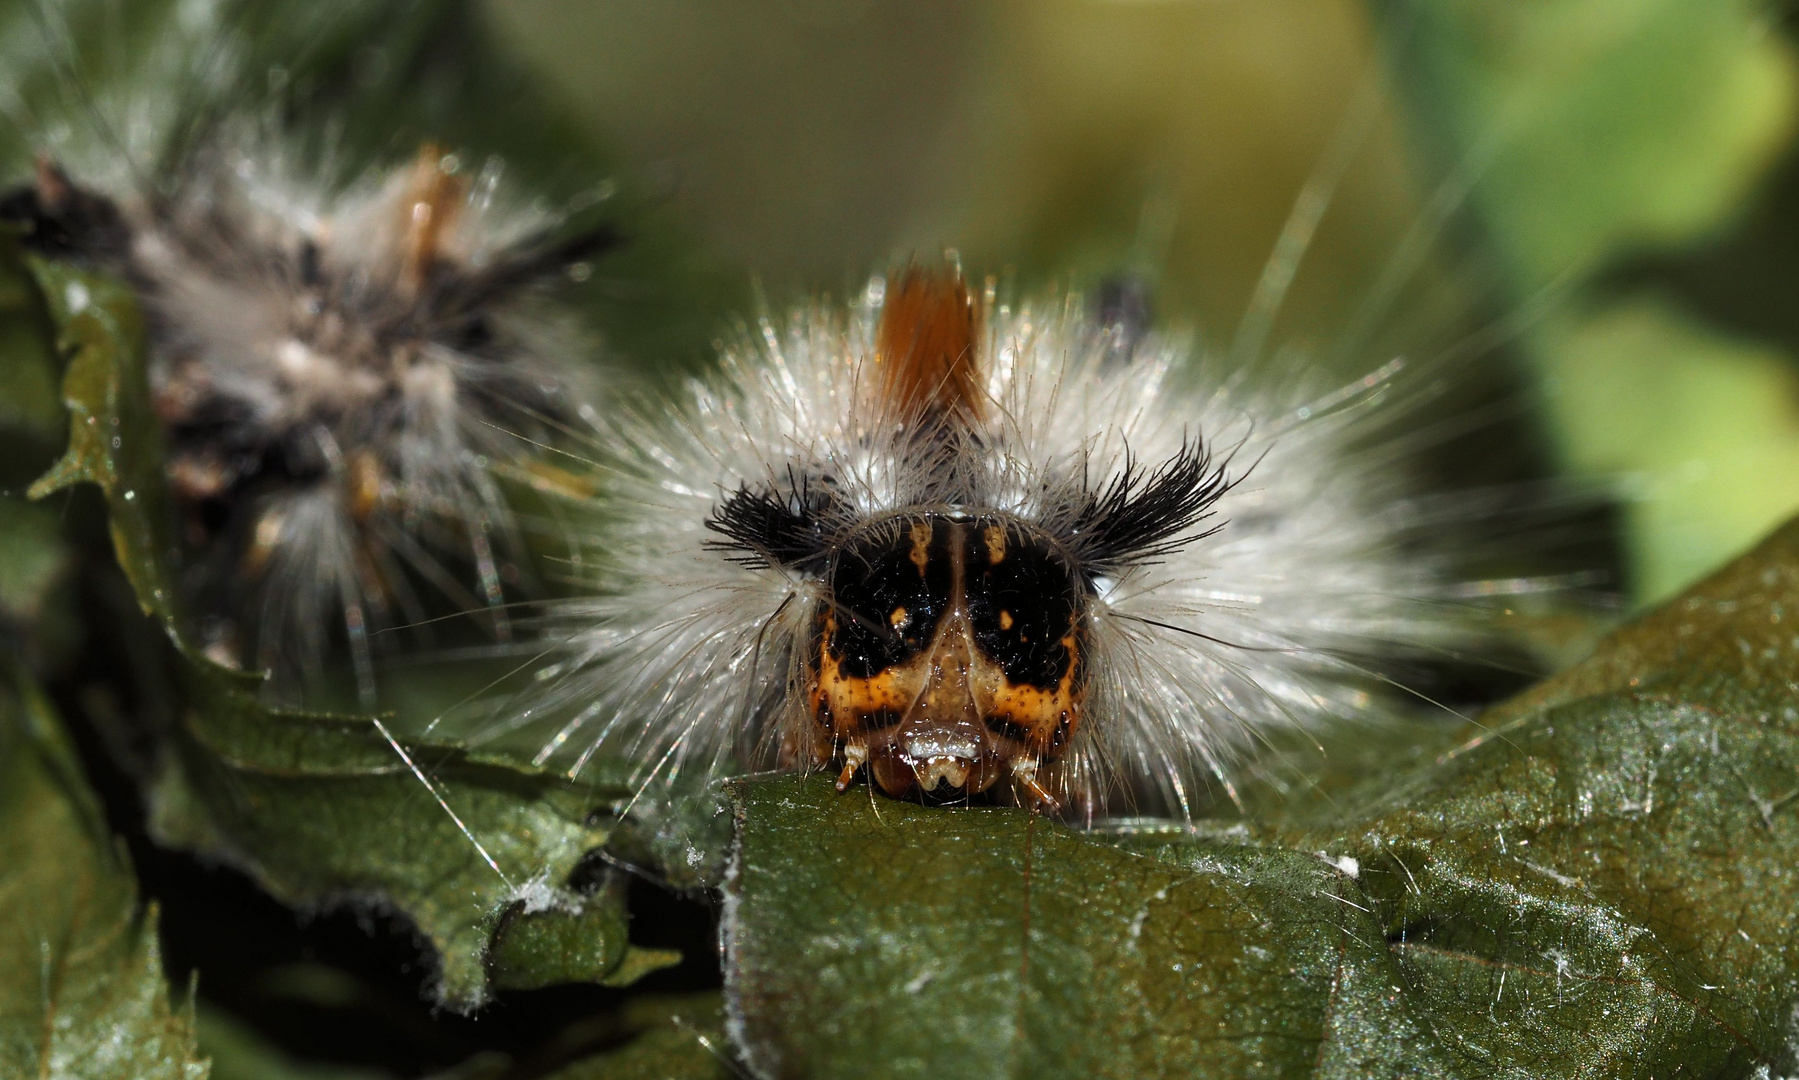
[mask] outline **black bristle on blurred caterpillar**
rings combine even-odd
[[[280,129],[278,99],[185,115],[172,105],[128,139],[97,105],[77,111],[86,133],[41,146],[34,178],[0,197],[0,217],[22,228],[28,249],[109,271],[129,283],[146,315],[152,401],[165,433],[167,483],[176,514],[184,617],[213,660],[269,674],[272,697],[293,702],[334,679],[332,664],[347,655],[359,701],[373,705],[376,692],[373,634],[396,625],[422,625],[446,610],[480,612],[493,636],[510,637],[507,602],[528,591],[532,579],[511,506],[494,472],[531,456],[530,444],[574,421],[590,360],[568,315],[545,301],[545,288],[621,242],[611,223],[570,225],[570,214],[536,207],[504,184],[499,158],[471,168],[452,152],[427,143],[410,159],[338,182]],[[212,83],[242,83],[242,59],[213,41],[174,66],[205,68]]]

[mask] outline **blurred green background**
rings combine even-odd
[[[17,120],[0,150],[20,166],[39,102],[66,93],[66,58],[45,54],[43,17],[87,43],[77,76],[128,101],[156,97],[154,50],[119,46],[168,21],[203,29],[225,14],[307,117],[330,116],[311,133],[349,174],[375,158],[403,159],[426,137],[507,159],[525,186],[561,200],[608,184],[634,243],[600,270],[591,306],[617,353],[654,370],[693,370],[732,320],[822,294],[842,295],[891,262],[955,247],[973,273],[998,276],[1026,291],[1134,277],[1148,286],[1158,321],[1222,355],[1256,345],[1322,381],[1355,377],[1400,354],[1457,387],[1442,411],[1502,412],[1509,419],[1446,450],[1439,480],[1473,484],[1561,477],[1571,491],[1620,501],[1624,589],[1638,604],[1663,597],[1745,546],[1799,506],[1799,304],[1794,42],[1788,7],[1770,0],[790,0],[422,0],[240,5],[14,0],[0,32],[0,105]],[[1300,261],[1276,260],[1292,284],[1270,327],[1255,293],[1303,190]],[[44,426],[42,371],[19,381],[18,427]]]
[[[1535,432],[1553,470],[1623,499],[1627,588],[1640,603],[1664,596],[1750,543],[1799,506],[1799,391],[1793,353],[1794,214],[1790,164],[1795,96],[1794,51],[1784,8],[1739,0],[1563,0],[1559,2],[1288,0],[791,0],[627,2],[508,0],[485,7],[492,28],[567,103],[576,124],[610,147],[723,264],[756,273],[773,307],[820,290],[839,294],[890,261],[953,245],[974,271],[1080,286],[1125,271],[1151,283],[1159,320],[1228,348],[1307,178],[1328,180],[1344,144],[1353,149],[1268,340],[1351,377],[1395,355],[1460,357],[1461,376],[1500,386],[1540,421],[1485,448],[1501,457]]]

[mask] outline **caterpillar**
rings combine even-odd
[[[474,166],[433,143],[420,147],[414,158],[336,185],[269,121],[265,107],[202,118],[145,167],[119,144],[112,165],[77,174],[46,145],[31,180],[0,196],[0,217],[20,225],[31,250],[96,266],[128,281],[146,316],[150,394],[165,437],[167,477],[182,559],[180,579],[187,620],[213,660],[271,673],[270,695],[289,701],[335,681],[330,658],[347,652],[360,702],[376,700],[373,634],[388,626],[422,624],[445,609],[485,611],[495,636],[509,636],[506,600],[529,585],[517,523],[495,470],[532,459],[531,444],[571,421],[586,395],[586,357],[568,317],[544,300],[544,285],[576,275],[621,240],[609,223],[571,228],[565,214],[532,207],[503,184],[499,158]]]
[[[1190,813],[1207,777],[1230,784],[1229,765],[1270,729],[1308,729],[1367,711],[1383,659],[1453,648],[1475,639],[1448,554],[1421,540],[1421,514],[1379,455],[1366,452],[1366,428],[1394,410],[1398,361],[1340,388],[1301,378],[1259,387],[1208,365],[1177,341],[1089,315],[1077,300],[1013,303],[969,284],[953,263],[876,277],[846,311],[817,305],[762,323],[723,351],[717,377],[693,385],[685,399],[620,411],[596,449],[604,518],[595,524],[590,597],[564,603],[550,619],[558,660],[539,675],[548,687],[501,727],[542,726],[537,760],[579,773],[599,757],[632,761],[640,790],[760,767],[829,770],[843,789],[861,777],[887,795],[948,803],[979,797],[1090,819],[1118,803]]]

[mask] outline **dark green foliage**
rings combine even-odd
[[[727,875],[726,987],[752,1064],[783,1075],[844,1075],[871,1061],[892,1075],[1233,1075],[1652,1076],[1682,1067],[1736,1074],[1789,1067],[1787,1017],[1799,992],[1791,945],[1799,914],[1799,716],[1793,686],[1799,678],[1799,525],[1666,608],[1611,637],[1593,658],[1468,727],[1437,727],[1435,750],[1315,807],[1290,800],[1279,820],[1081,834],[1017,809],[932,810],[793,777],[735,785],[737,847]],[[443,999],[467,1007],[499,985],[629,979],[663,961],[629,949],[620,888],[605,882],[581,895],[565,887],[584,855],[605,843],[620,790],[585,788],[449,746],[390,743],[374,719],[267,712],[256,703],[252,681],[182,652],[183,716],[152,804],[161,837],[242,864],[277,896],[304,907],[345,899],[394,907],[419,926],[441,955]],[[56,481],[91,480],[108,492],[118,549],[151,613],[158,611],[157,476],[131,455],[143,393],[125,294],[90,276],[42,266],[38,275],[73,356],[67,388],[77,437]],[[703,1070],[718,1063],[690,1026],[651,1026],[625,1053],[669,1052]]]
[[[0,911],[0,1074],[22,1077],[112,1077],[148,1080],[204,1080],[208,1069],[195,1045],[192,1012],[171,1007],[156,937],[157,909],[140,907],[130,864],[112,838],[53,709],[13,664],[0,675]]]
[[[474,1056],[452,1073],[464,1080],[781,1076],[1625,1077],[1794,1075],[1799,1059],[1799,523],[1609,640],[1586,662],[1468,724],[1398,717],[1329,740],[1329,753],[1245,789],[1242,818],[1079,832],[1018,810],[924,808],[793,776],[732,782],[724,816],[699,792],[687,816],[715,837],[696,847],[683,825],[620,819],[630,795],[603,761],[582,784],[375,717],[269,710],[251,678],[216,667],[189,648],[176,610],[159,437],[146,397],[141,319],[125,287],[72,266],[24,262],[0,236],[0,431],[5,485],[23,488],[60,443],[54,359],[60,354],[69,448],[32,491],[97,486],[112,554],[142,611],[136,663],[162,679],[142,700],[167,709],[139,780],[157,841],[237,868],[294,909],[380,911],[417,930],[432,957],[436,1001],[457,1010],[546,987],[597,984],[591,1014],[533,1054]],[[1399,71],[1410,101],[1456,162],[1483,143],[1501,101],[1564,40],[1601,56],[1597,74],[1553,89],[1565,111],[1527,114],[1560,136],[1509,141],[1471,202],[1525,303],[1568,266],[1626,244],[1679,240],[1720,218],[1780,125],[1736,101],[1767,109],[1786,69],[1740,33],[1741,10],[1672,6],[1608,46],[1484,3],[1391,5],[1407,25]],[[210,1001],[195,1016],[163,975],[156,923],[61,722],[22,666],[8,664],[0,689],[0,1074],[199,1080],[210,1049],[223,1076],[368,1076],[363,1070],[294,1065]],[[339,133],[357,161],[407,155],[426,137],[500,152],[562,197],[604,174],[575,121],[483,42],[481,13],[462,3],[421,3],[243,23],[256,56],[293,56],[291,94],[357,121]],[[10,497],[0,508],[0,645],[36,665],[48,629],[73,619],[58,582],[94,566],[62,494],[31,506]],[[612,272],[628,285],[597,303],[616,340],[654,360],[700,350],[716,322],[709,273],[653,222]],[[637,982],[681,956],[634,944],[626,877],[608,859],[723,897],[725,994],[652,994]],[[1608,322],[1574,309],[1531,326],[1526,348],[1543,372],[1599,397],[1644,378],[1637,353],[1602,371],[1592,351],[1650,317],[1639,312]],[[1666,538],[1709,513],[1663,498],[1664,515],[1640,527],[1653,592],[1700,557]],[[1603,167],[1579,165],[1642,86],[1657,92]],[[1620,467],[1581,441],[1604,428],[1585,415],[1557,420],[1573,468]],[[1669,386],[1709,386],[1726,365],[1709,359]],[[58,670],[78,699],[89,675],[80,656]],[[1654,72],[1684,64],[1682,80],[1643,80],[1640,57]],[[506,120],[520,110],[548,117],[540,128]]]

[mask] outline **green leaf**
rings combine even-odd
[[[1580,265],[1590,266],[1620,247],[1687,242],[1719,223],[1737,207],[1792,134],[1798,71],[1791,48],[1768,30],[1766,7],[1755,0],[1695,4],[1672,0],[1573,0],[1552,4],[1510,4],[1484,0],[1382,0],[1413,110],[1430,122],[1449,153],[1480,178],[1472,198],[1491,227],[1493,240],[1526,290],[1539,288]]]
[[[628,986],[651,972],[681,963],[680,952],[629,947],[624,877],[611,874],[602,889],[562,907],[534,913],[518,908],[497,930],[487,959],[495,986],[508,989],[530,989],[562,983],[599,982],[611,986]]]
[[[93,482],[105,492],[115,553],[146,613],[168,620],[174,617],[174,594],[165,560],[171,557],[169,520],[163,495],[161,431],[149,404],[142,317],[130,288],[118,280],[68,264],[30,258],[28,265],[49,306],[59,348],[69,355],[62,393],[69,415],[69,445],[63,457],[29,489],[35,500],[81,482]]]
[[[824,781],[783,779],[744,785],[741,846],[730,882],[728,988],[756,1062],[767,1073],[794,1076],[845,1076],[872,1061],[888,1076],[966,1075],[1032,1077],[1303,1075],[1321,1058],[1334,1010],[1356,1010],[1404,1038],[1393,1061],[1418,1070],[1436,1064],[1421,1027],[1385,990],[1395,974],[1372,918],[1328,894],[1345,894],[1339,873],[1313,855],[1248,844],[1248,836],[1176,836],[1165,858],[1147,857],[1012,809],[943,810],[837,793]]]
[[[774,1075],[835,1077],[878,1065],[882,1075],[1596,1077],[1748,1074],[1796,1067],[1791,1021],[1799,991],[1799,522],[1686,596],[1609,639],[1594,657],[1488,717],[1439,755],[1372,777],[1360,799],[1345,794],[1329,828],[1221,821],[1079,833],[1015,809],[935,809],[836,791],[822,778],[757,780],[734,786],[740,839],[727,880],[727,993],[752,1062]]]
[[[0,434],[15,454],[24,449],[18,443],[31,443],[34,449],[57,440],[66,426],[57,390],[57,363],[43,324],[42,304],[21,256],[18,233],[9,228],[0,228]],[[0,467],[0,484],[13,484],[13,463]]]
[[[1362,859],[1364,886],[1407,973],[1436,1004],[1453,1039],[1483,1039],[1496,1058],[1532,1075],[1665,1075],[1683,1066],[1688,1072],[1747,1075],[1760,1065],[1790,1072],[1799,1047],[1790,1023],[1799,987],[1799,735],[1799,646],[1791,616],[1799,602],[1799,522],[1679,599],[1609,639],[1594,657],[1489,717],[1490,730],[1393,797],[1395,808],[1336,838],[1307,839]]]
[[[1548,319],[1534,336],[1555,367],[1545,395],[1560,424],[1557,441],[1568,468],[1587,475],[1620,477],[1636,591],[1647,598],[1667,597],[1776,525],[1799,505],[1799,366],[1770,345],[1732,338],[1700,323],[1661,297],[1626,299],[1576,317]]]
[[[19,505],[11,499],[0,500],[0,624],[27,625],[37,618],[68,560],[68,554],[61,542],[59,523],[55,514],[42,507]]]
[[[252,1031],[219,1009],[201,1006],[196,1013],[199,1045],[211,1060],[210,1080],[389,1080],[390,1073],[364,1068],[296,1063],[277,1048],[266,1043]]]
[[[48,1078],[130,1077],[134,1080],[204,1080],[209,1069],[196,1050],[191,1012],[171,1010],[157,942],[155,905],[141,909],[128,861],[109,833],[59,723],[47,703],[14,672],[11,685],[0,689],[0,907],[7,915],[0,922],[0,1075]]]
[[[1508,302],[1530,309],[1557,297],[1552,313],[1526,322],[1521,350],[1541,382],[1549,432],[1565,473],[1615,482],[1626,505],[1632,590],[1639,600],[1662,600],[1747,546],[1799,506],[1799,388],[1790,358],[1696,325],[1657,297],[1604,291],[1578,301],[1579,285],[1609,265],[1648,251],[1696,243],[1738,215],[1771,164],[1792,145],[1799,64],[1785,35],[1770,32],[1768,10],[1757,0],[1575,0],[1547,5],[1473,0],[1382,0],[1410,110],[1456,172],[1477,180],[1467,203],[1504,275]]]
[[[727,1080],[745,1075],[732,1055],[716,993],[703,993],[678,997],[637,999],[626,1006],[619,1025],[629,1033],[629,1041],[619,1048],[575,1062],[552,1073],[544,1080]]]
[[[489,991],[489,945],[505,929],[496,955],[500,982],[519,986],[608,979],[628,961],[622,891],[609,888],[584,896],[566,886],[571,874],[609,835],[613,806],[626,792],[569,783],[559,776],[482,758],[452,747],[390,742],[378,720],[265,710],[254,697],[255,682],[190,655],[190,703],[183,717],[175,761],[153,788],[151,825],[159,841],[228,860],[244,868],[275,896],[300,908],[352,901],[395,907],[417,925],[442,958],[436,991],[443,1003],[462,1010],[481,1004]],[[570,919],[590,935],[577,954],[552,949]]]

